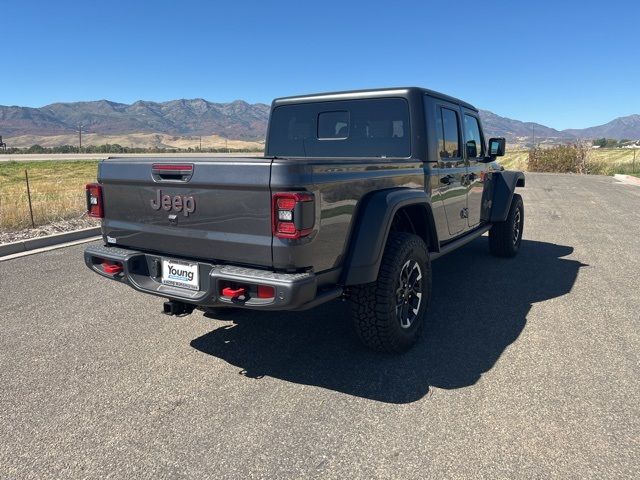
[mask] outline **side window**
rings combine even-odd
[[[442,107],[439,112],[436,119],[436,126],[438,137],[438,143],[439,155],[441,159],[452,158],[460,158],[460,143],[459,138],[458,115],[454,110]]]
[[[480,131],[478,120],[473,116],[464,114],[464,129],[465,133],[467,157],[470,158],[480,158],[484,156],[484,145]]]
[[[345,139],[349,137],[349,132],[350,116],[348,111],[330,111],[328,112],[322,112],[318,114],[317,129],[317,139]]]

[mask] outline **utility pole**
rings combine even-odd
[[[199,150],[202,151],[202,137],[200,134],[199,139]]]
[[[532,139],[533,149],[535,149],[535,124],[532,124]]]
[[[227,152],[228,153],[229,153],[228,144],[228,139],[225,138],[225,148]]]
[[[80,122],[80,124],[78,124],[79,142],[79,150],[82,150],[82,130],[83,126]]]

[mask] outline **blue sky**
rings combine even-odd
[[[139,99],[158,101],[200,97],[213,101],[244,100],[269,103],[273,97],[325,91],[388,86],[420,85],[447,93],[504,116],[541,123],[557,128],[580,128],[604,123],[618,116],[640,113],[640,1],[579,1],[388,1],[384,2],[314,1],[164,1],[54,1],[0,0],[1,33],[0,105],[42,106],[53,102],[105,99],[129,103]]]

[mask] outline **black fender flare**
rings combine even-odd
[[[516,187],[525,187],[525,177],[523,172],[519,171],[510,171],[506,170],[499,172],[493,172],[491,175],[491,187],[485,191],[491,192],[491,205],[489,219],[491,223],[501,222],[506,221]]]
[[[373,282],[377,279],[378,273],[388,236],[394,216],[401,208],[416,205],[422,206],[425,210],[427,231],[422,233],[429,239],[429,246],[431,250],[438,251],[439,247],[431,206],[427,194],[422,190],[406,188],[394,188],[375,192],[361,200],[352,228],[352,233],[344,268],[341,275],[343,286],[355,285]]]

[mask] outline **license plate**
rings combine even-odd
[[[199,278],[198,263],[193,263],[180,261],[169,259],[162,259],[162,273],[161,280],[162,284],[172,286],[184,288],[192,290],[199,290]]]

